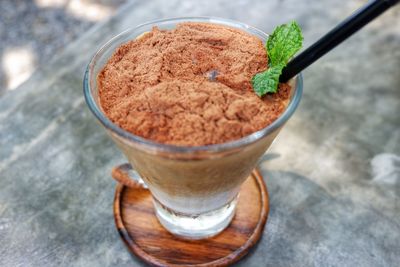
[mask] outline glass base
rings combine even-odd
[[[158,219],[163,226],[171,233],[186,239],[204,239],[216,235],[225,229],[233,219],[238,197],[236,197],[226,205],[216,210],[209,212],[196,215],[192,215],[177,213],[166,207],[153,197],[153,201]]]

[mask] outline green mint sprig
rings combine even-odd
[[[266,71],[256,74],[252,79],[253,88],[256,94],[261,97],[268,93],[277,93],[279,82],[279,78],[282,72],[282,70],[297,51],[301,49],[303,40],[301,29],[295,20],[289,23],[281,25],[275,28],[274,32],[270,35],[265,46],[267,51],[268,57],[269,67]]]

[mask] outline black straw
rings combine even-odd
[[[375,0],[369,2],[346,19],[312,45],[290,61],[286,67],[284,68],[280,77],[280,82],[286,82],[321,57],[364,26],[388,9],[398,3],[399,0]]]

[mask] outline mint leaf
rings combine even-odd
[[[279,75],[280,77],[284,65],[276,65],[278,66],[271,67],[265,71],[257,74],[253,77],[252,82],[254,90],[257,95],[261,97],[267,93],[276,93],[278,89],[279,79]]]
[[[268,39],[266,46],[269,59],[270,65],[273,66],[280,64],[286,65],[289,60],[302,46],[303,37],[299,26],[294,20],[288,24],[284,24],[277,27],[272,34]]]
[[[267,93],[276,93],[278,89],[279,79],[283,69],[291,58],[302,46],[303,38],[301,30],[297,22],[293,21],[292,22],[278,26],[270,36],[266,44],[266,48],[269,60],[269,68],[264,72],[256,74],[252,79],[253,88],[257,95],[261,97]]]

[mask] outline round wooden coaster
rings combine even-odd
[[[247,254],[250,248],[256,244],[261,237],[267,218],[269,210],[269,202],[267,190],[261,175],[258,171],[254,171],[242,186],[235,216],[230,225],[221,233],[216,236],[202,240],[185,240],[171,234],[161,226],[156,217],[150,192],[142,188],[131,188],[118,184],[115,195],[114,204],[114,215],[117,228],[121,237],[131,252],[149,264],[156,266],[226,266],[235,262]]]

